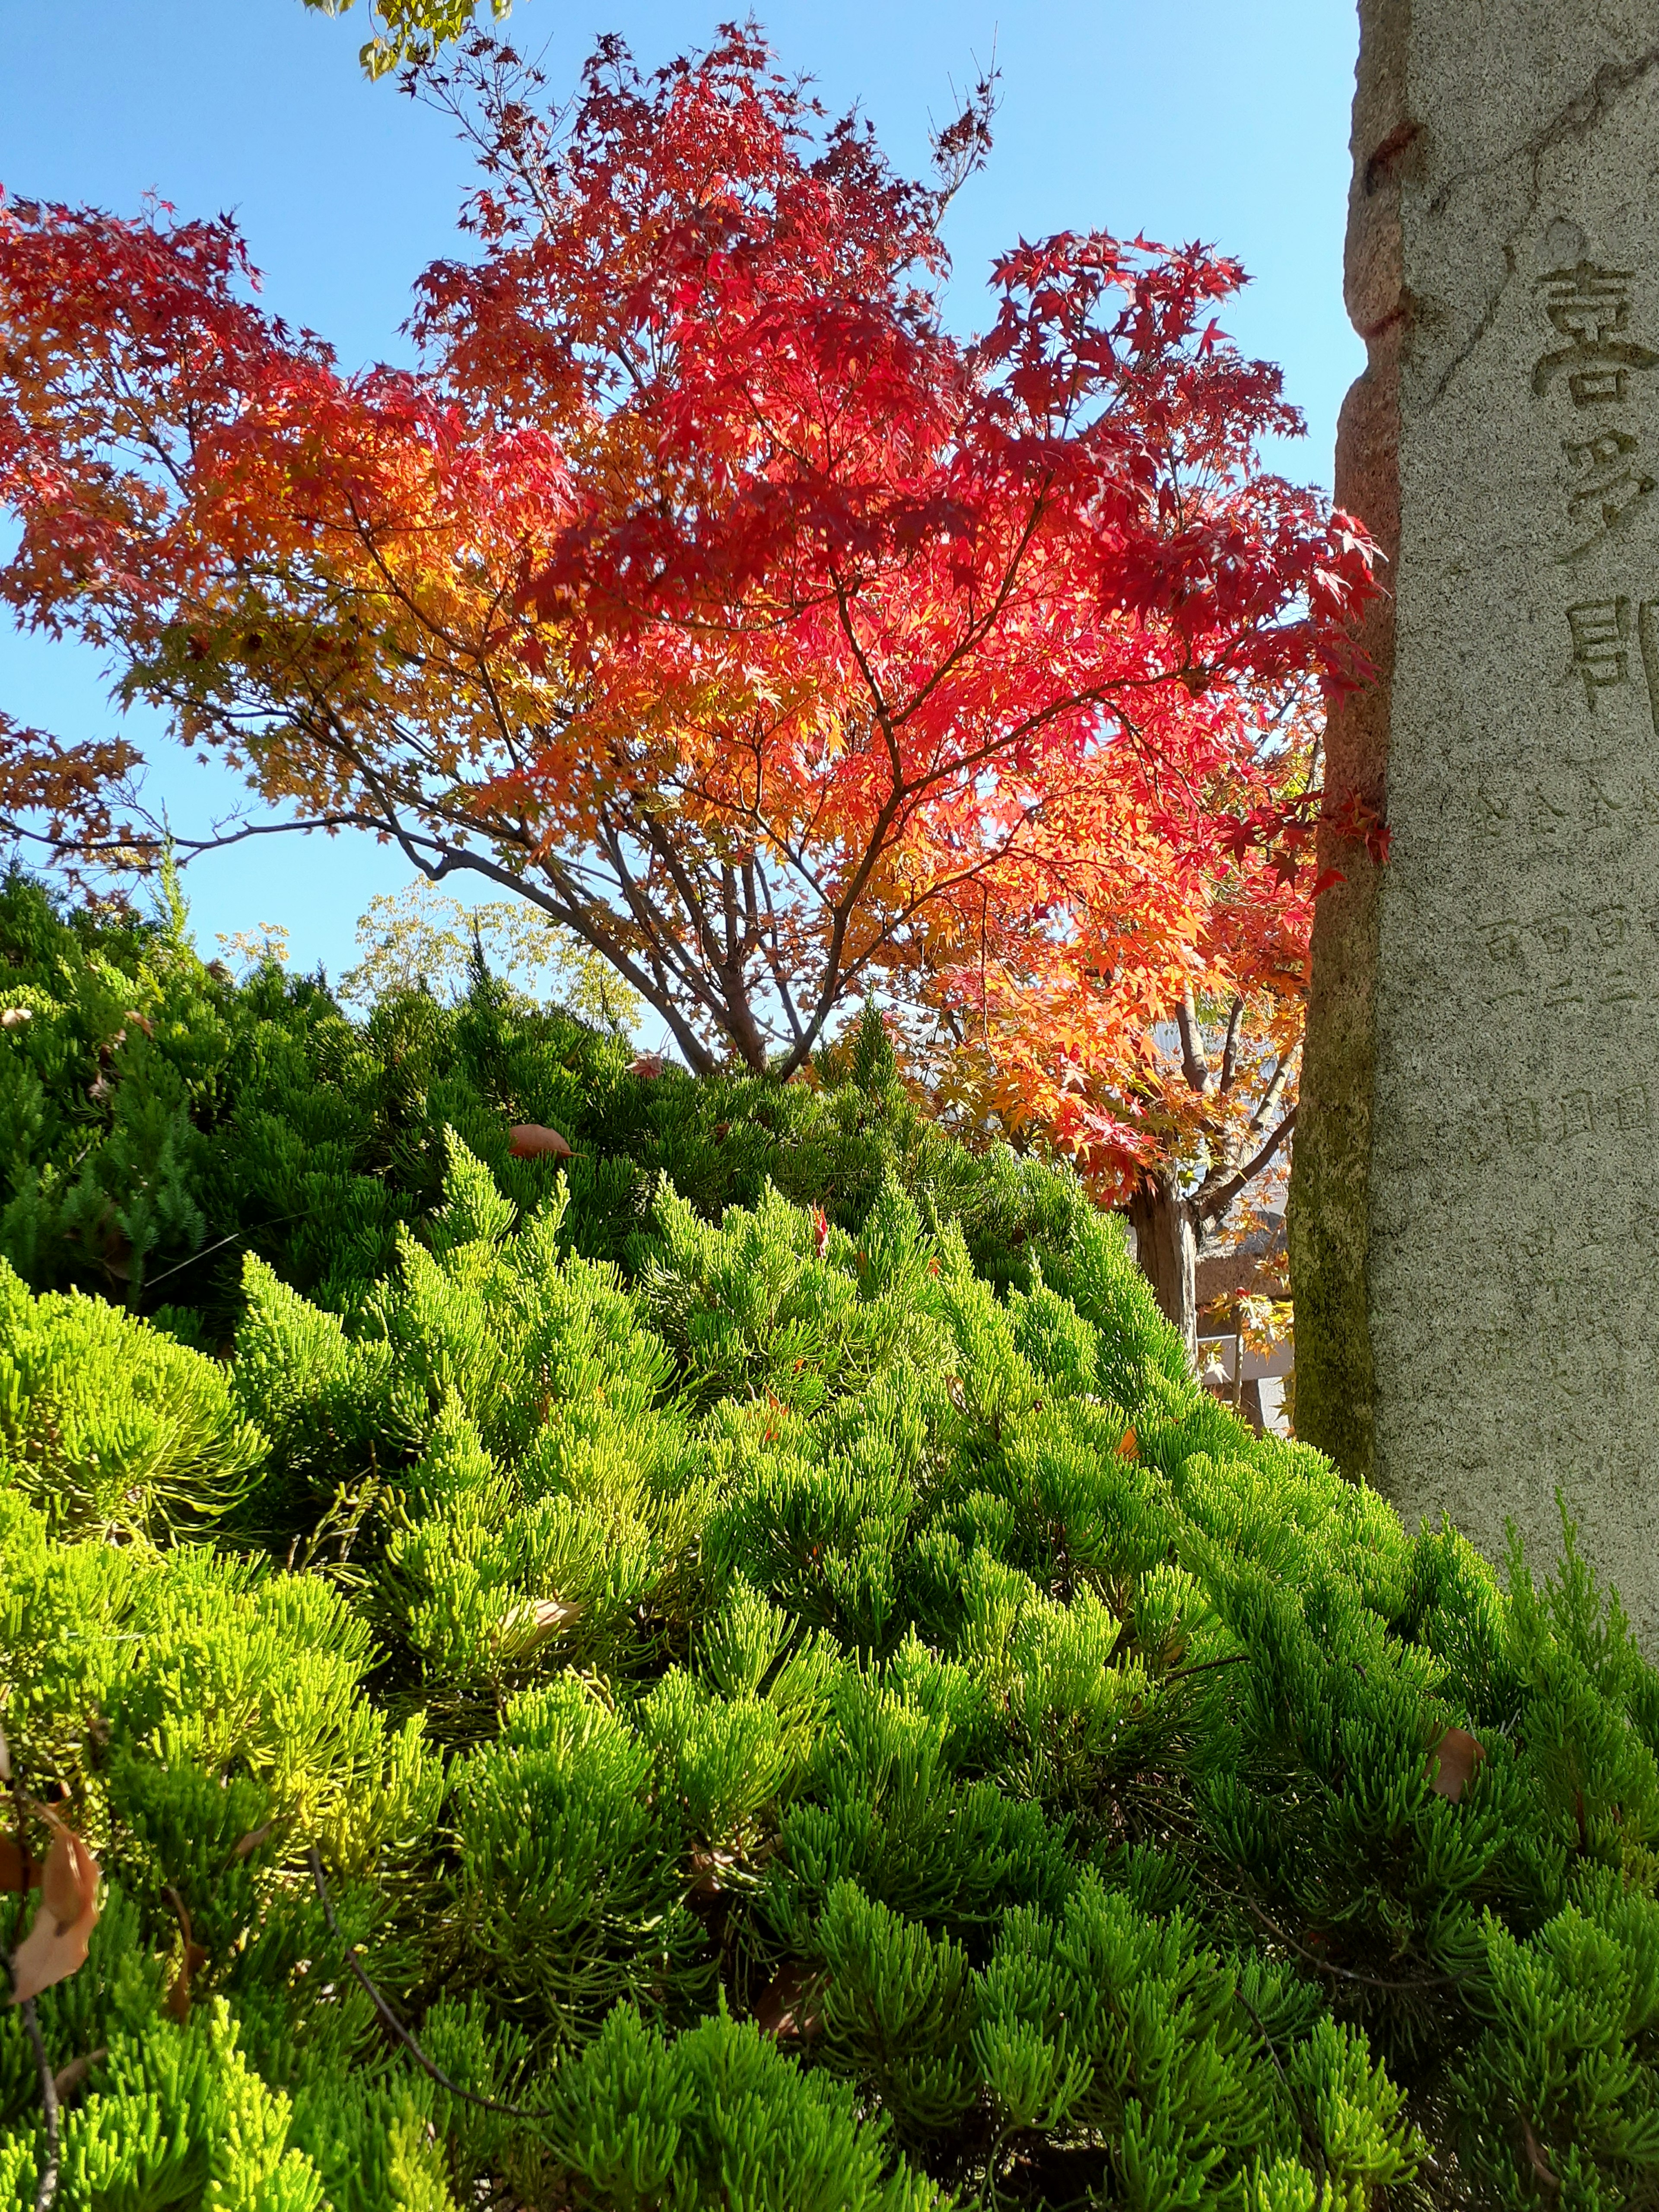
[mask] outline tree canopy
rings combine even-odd
[[[501,45],[477,35],[420,80],[475,138],[483,176],[464,217],[471,250],[422,277],[414,322],[421,370],[345,372],[325,343],[264,313],[234,224],[13,203],[0,216],[0,489],[21,526],[0,589],[21,619],[104,647],[123,698],[161,705],[187,742],[227,753],[276,813],[220,836],[294,825],[376,832],[434,881],[465,869],[528,901],[599,954],[665,1022],[690,1066],[801,1066],[848,1003],[876,990],[976,1053],[962,1079],[1007,1121],[1037,1114],[1085,1161],[1120,1171],[1145,1149],[1133,1118],[1160,1082],[1148,1037],[1192,994],[1247,998],[1297,974],[1307,918],[1308,707],[1357,675],[1346,624],[1371,583],[1364,533],[1261,465],[1259,441],[1299,428],[1272,368],[1242,358],[1214,319],[1243,273],[1218,253],[1086,233],[1019,244],[994,264],[986,331],[963,340],[944,320],[943,210],[988,148],[990,85],[939,137],[934,181],[901,179],[864,126],[828,120],[753,30],[726,29],[711,50],[643,78],[618,40],[602,41],[568,111]],[[69,749],[14,731],[5,766],[11,819],[94,855],[136,849],[107,794],[133,763],[124,744]]]

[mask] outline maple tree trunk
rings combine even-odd
[[[1166,1169],[1147,1172],[1140,1177],[1127,1206],[1128,1218],[1135,1234],[1139,1264],[1150,1283],[1161,1311],[1182,1336],[1189,1363],[1195,1368],[1197,1353],[1196,1261],[1196,1230],[1192,1206],[1181,1194],[1176,1174]]]

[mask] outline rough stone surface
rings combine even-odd
[[[1557,1485],[1577,1515],[1584,1551],[1616,1584],[1649,1649],[1659,1649],[1659,0],[1363,0],[1346,279],[1349,309],[1370,354],[1339,429],[1338,500],[1364,517],[1389,556],[1391,586],[1366,632],[1379,682],[1332,718],[1328,788],[1384,808],[1393,842],[1386,866],[1329,835],[1322,857],[1348,879],[1321,901],[1289,1232],[1297,1312],[1297,1429],[1416,1517],[1443,1511],[1494,1558],[1512,1518],[1540,1564],[1558,1549]]]

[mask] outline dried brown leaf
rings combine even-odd
[[[67,2063],[54,2076],[54,2090],[60,2106],[66,2103],[76,2094],[85,2083],[93,2068],[103,2063],[108,2057],[106,2047],[100,2046]]]
[[[193,1974],[207,1963],[207,1952],[194,1942],[191,1914],[178,1888],[169,1885],[162,1890],[178,1919],[182,1942],[181,1963],[164,2002],[166,2010],[180,2023],[188,2020],[191,2009],[191,1984]]]
[[[276,1822],[273,1820],[243,1835],[237,1842],[231,1855],[232,1863],[240,1863],[268,1840],[275,1830]]]
[[[719,1895],[726,1886],[726,1879],[738,1863],[737,1853],[718,1849],[696,1849],[692,1851],[690,1861],[692,1877],[688,1887],[688,1895],[694,1900],[708,1901]]]
[[[563,1158],[572,1157],[572,1148],[567,1139],[555,1129],[537,1124],[513,1125],[509,1131],[509,1151],[512,1157],[520,1158],[548,1156]]]
[[[86,1844],[45,1807],[40,1808],[55,1831],[40,1874],[41,1899],[29,1930],[12,1957],[13,1998],[20,2002],[70,1977],[86,1960],[90,1934],[98,1917],[99,1865]]]
[[[1559,2194],[1561,2187],[1560,2180],[1553,2169],[1543,2147],[1524,2113],[1519,2121],[1528,2161],[1540,2189],[1548,2195]]]
[[[27,1884],[25,1881],[25,1861],[23,1852],[16,1840],[8,1835],[0,1835],[0,1893],[13,1894],[40,1886],[41,1863],[31,1854],[27,1863]]]
[[[760,2033],[780,2040],[794,2039],[809,2042],[815,2039],[822,2027],[822,1979],[804,1963],[797,1960],[787,1960],[755,2007],[754,2017]]]
[[[9,1030],[22,1026],[33,1019],[33,1010],[27,1007],[14,1006],[0,1011],[0,1027]]]
[[[165,2008],[172,2017],[181,2023],[188,2020],[191,2007],[191,1978],[207,1963],[208,1953],[192,1941],[185,1943],[179,1971],[164,1999]]]
[[[582,1609],[580,1604],[549,1598],[518,1600],[501,1616],[500,1632],[502,1642],[528,1649],[580,1618]]]
[[[1434,1792],[1452,1802],[1458,1802],[1480,1761],[1486,1757],[1485,1748],[1473,1735],[1460,1727],[1450,1727],[1445,1731],[1430,1754],[1433,1770],[1430,1784]]]

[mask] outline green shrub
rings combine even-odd
[[[167,927],[70,921],[17,878],[0,896],[13,1022],[0,1052],[0,1713],[21,1788],[89,1839],[107,1879],[88,1960],[39,2002],[49,2063],[68,2069],[58,2202],[91,2212],[737,2206],[1131,2205],[1158,2212],[1659,2203],[1659,1680],[1572,1547],[1541,1587],[1517,1554],[1498,1575],[1453,1531],[1413,1531],[1306,1448],[1253,1437],[1191,1382],[1113,1223],[1060,1173],[952,1145],[903,1097],[873,1015],[805,1084],[632,1074],[623,1042],[480,982],[459,1009],[406,993],[349,1022],[318,982],[223,981]],[[15,2008],[0,2014],[0,2190],[31,2196],[45,2148],[34,2060]],[[557,1125],[577,1147],[567,1165],[509,1156],[514,1120]],[[416,2033],[438,2080],[378,2020],[343,1945]],[[1484,1752],[1455,1796],[1436,1787],[1449,1729]]]
[[[0,1477],[40,1507],[58,1534],[180,1535],[223,1516],[244,1492],[268,1449],[260,1431],[241,1417],[223,1371],[203,1356],[110,1306],[78,1292],[33,1298],[3,1258],[0,1260]]]

